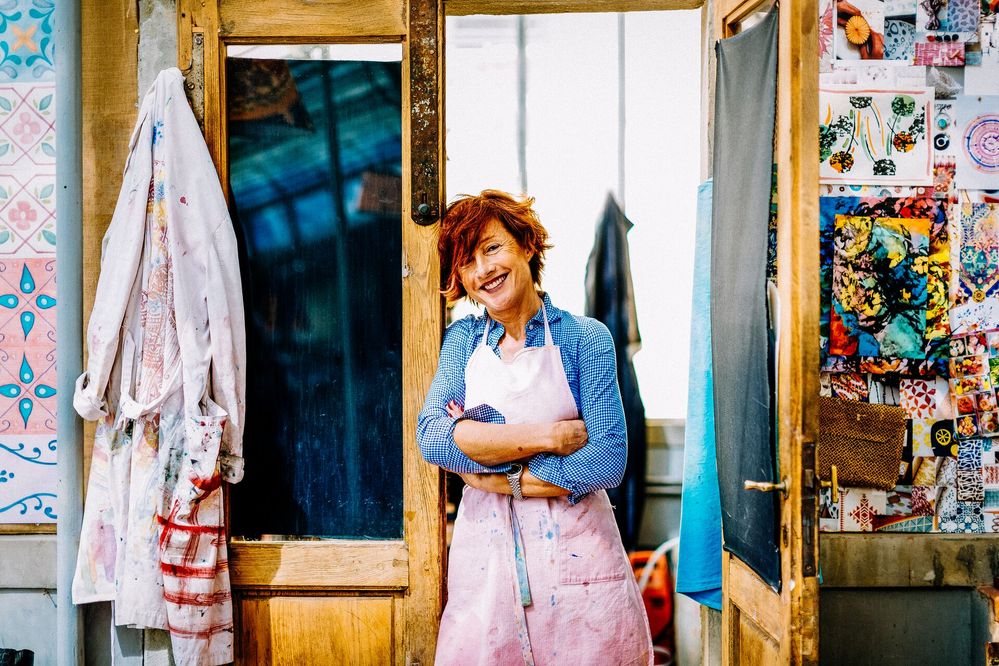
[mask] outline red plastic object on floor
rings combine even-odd
[[[668,557],[664,555],[655,562],[646,587],[642,592],[644,603],[649,621],[653,645],[656,653],[656,664],[673,664],[672,656],[675,652],[673,620],[673,581],[669,566]],[[637,551],[629,555],[631,564],[636,577],[640,579],[645,565],[653,555],[653,551]],[[661,661],[665,657],[667,661]]]

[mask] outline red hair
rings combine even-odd
[[[459,269],[472,260],[483,230],[493,220],[499,221],[514,238],[522,250],[532,254],[529,264],[533,282],[539,287],[544,265],[544,253],[553,246],[548,243],[548,233],[533,210],[534,198],[527,197],[519,201],[508,193],[497,190],[484,190],[478,195],[461,195],[449,205],[441,221],[438,242],[443,287],[442,292],[449,302],[454,302],[468,294],[459,277]]]

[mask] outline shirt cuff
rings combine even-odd
[[[510,463],[492,467],[484,465],[472,459],[460,449],[454,439],[454,430],[460,420],[471,420],[480,421],[480,418],[475,418],[476,414],[474,408],[461,417],[451,420],[447,433],[450,444],[450,449],[447,454],[447,460],[449,464],[445,469],[450,472],[457,474],[466,473],[506,473],[510,467]],[[467,416],[471,411],[472,417]]]
[[[528,468],[534,476],[541,480],[565,489],[569,491],[568,501],[571,506],[577,504],[589,491],[584,489],[578,483],[574,483],[564,478],[560,469],[560,461],[556,460],[557,456],[541,453],[534,456],[528,463]]]
[[[83,419],[90,421],[94,421],[106,416],[108,412],[104,409],[104,402],[102,397],[95,395],[96,392],[90,384],[89,372],[85,372],[76,379],[73,401],[74,408]]]

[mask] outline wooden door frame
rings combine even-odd
[[[774,593],[749,567],[726,551],[723,555],[723,579],[722,664],[738,664],[739,611],[751,613],[753,621],[778,640],[781,664],[810,664],[818,662],[818,514],[816,466],[818,371],[819,254],[818,213],[818,9],[816,0],[786,1],[779,11],[777,103],[775,138],[778,187],[778,287],[780,307],[780,346],[778,352],[778,467],[781,480],[788,483],[788,493],[782,498],[780,515],[781,593]],[[759,0],[717,0],[710,23],[715,35],[725,38],[735,33],[733,26],[766,3]],[[714,67],[707,69],[707,97],[713,101]],[[713,58],[713,38],[705,43]],[[706,135],[714,123],[708,119]],[[738,610],[732,611],[729,596]]]
[[[409,1],[405,0],[340,0],[334,8],[300,0],[220,0],[215,3],[178,0],[178,64],[183,70],[203,61],[203,131],[228,199],[228,165],[225,97],[226,49],[231,44],[358,44],[399,43],[403,48],[401,89],[403,187],[402,240],[405,265],[403,281],[403,538],[392,540],[329,539],[318,542],[229,542],[233,591],[275,591],[301,594],[393,597],[394,652],[396,664],[433,663],[437,623],[443,606],[444,552],[444,478],[438,469],[424,463],[416,443],[416,419],[436,368],[443,318],[435,226],[420,226],[413,222],[410,199],[413,154],[411,150]],[[437,11],[438,85],[442,84],[443,10],[441,0],[428,0]],[[438,143],[439,200],[444,202],[443,145]],[[439,123],[438,137],[443,137],[443,98],[440,94],[432,121]],[[336,552],[335,562],[320,555]]]

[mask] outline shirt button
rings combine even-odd
[[[533,330],[534,328],[534,324],[529,324],[528,326],[528,330]]]

